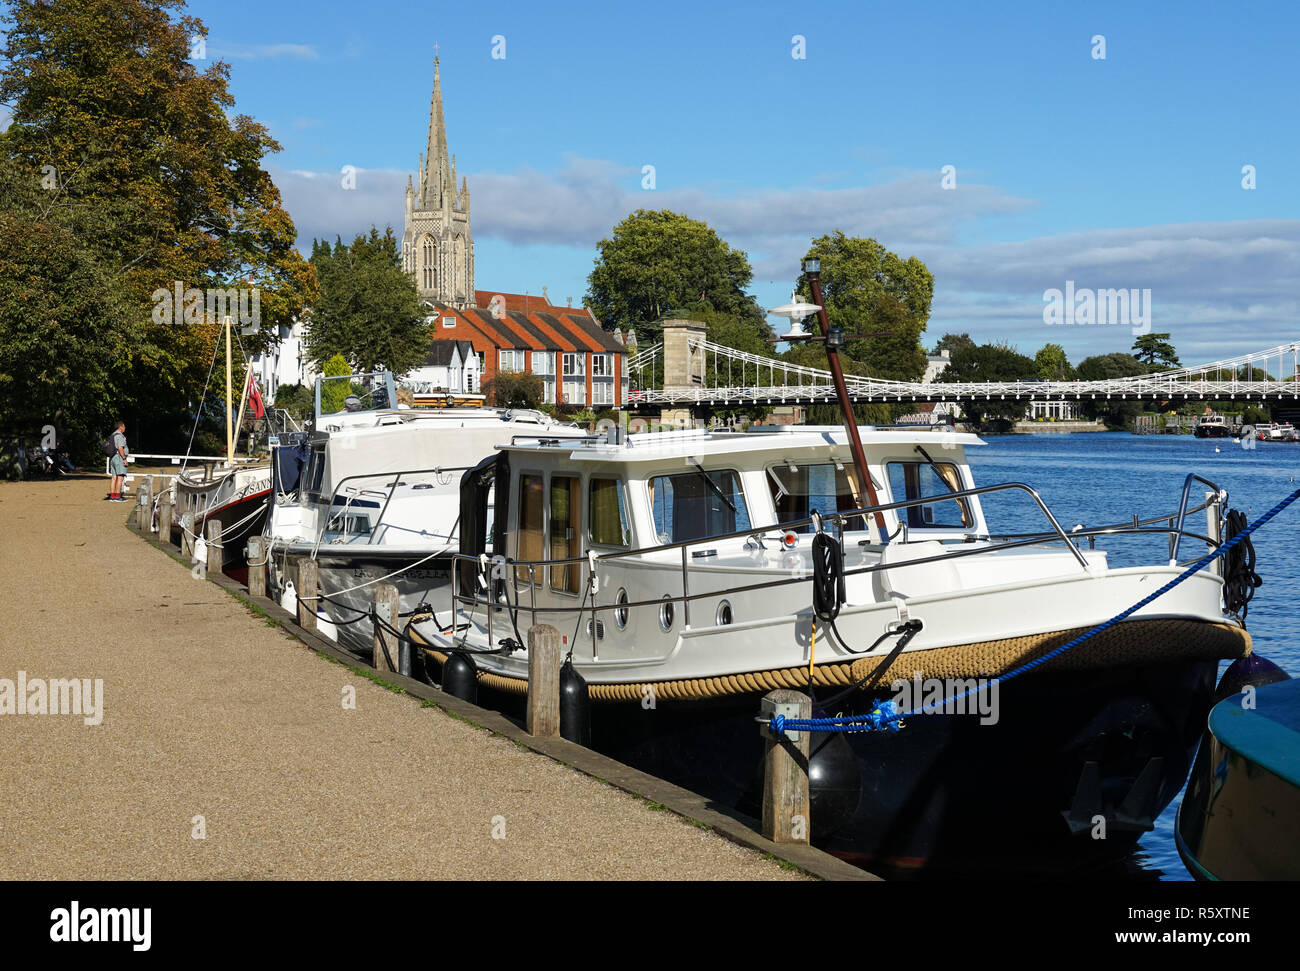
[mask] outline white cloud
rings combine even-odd
[[[959,241],[963,229],[1024,212],[1035,204],[995,187],[965,183],[956,191],[943,191],[932,173],[905,175],[885,185],[845,188],[766,189],[722,195],[699,188],[641,190],[641,168],[573,156],[555,174],[524,167],[509,173],[483,172],[470,176],[474,236],[522,245],[565,246],[591,251],[615,224],[636,208],[671,209],[708,222],[725,240],[749,253],[757,281],[793,279],[809,238],[834,230],[874,237],[903,256],[918,255],[936,275],[936,295],[926,340],[948,331],[968,330],[978,341],[1008,339],[1030,353],[1049,340],[1064,344],[1075,361],[1091,353],[1126,349],[1133,339],[1126,327],[1047,326],[1042,319],[1044,291],[1074,279],[1076,287],[1151,289],[1151,330],[1171,333],[1185,363],[1229,356],[1295,340],[1300,306],[1300,220],[1252,220],[1090,230],[1002,243],[966,244]],[[306,249],[313,236],[331,240],[391,224],[400,234],[407,171],[361,170],[355,191],[340,188],[341,173],[273,172]]]
[[[319,53],[310,45],[281,43],[263,45],[213,44],[207,52],[210,59],[239,60],[257,60],[287,57],[314,60],[319,59]]]

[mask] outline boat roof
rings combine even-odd
[[[536,455],[563,453],[568,461],[622,463],[657,462],[669,457],[703,461],[707,456],[770,452],[791,456],[803,452],[824,452],[827,448],[848,449],[847,433],[842,426],[751,426],[748,432],[694,429],[630,434],[623,442],[610,442],[606,437],[577,439],[549,439],[544,432],[537,437],[518,435],[501,448],[512,452]],[[860,435],[865,451],[879,446],[902,447],[921,445],[939,449],[986,444],[974,434],[954,432],[945,426],[916,426],[883,428],[860,426]],[[942,455],[931,455],[938,462]]]

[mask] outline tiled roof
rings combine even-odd
[[[560,307],[550,304],[548,300],[538,295],[520,294],[489,290],[475,290],[475,305],[485,310],[494,296],[500,296],[504,298],[507,311],[526,313],[539,312],[562,313],[572,313],[588,317],[592,316],[586,308]]]

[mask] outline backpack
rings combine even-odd
[[[111,457],[118,454],[118,451],[112,440],[112,436],[108,437],[102,443],[102,447],[105,457]]]

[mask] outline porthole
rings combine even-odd
[[[620,587],[616,596],[616,603],[620,605],[613,611],[615,620],[617,627],[621,630],[625,629],[629,618],[629,609],[625,606],[628,602],[628,595],[625,588]]]
[[[719,603],[716,613],[716,625],[721,626],[731,625],[733,619],[733,613],[731,604],[725,599]]]
[[[666,595],[659,611],[659,622],[662,630],[666,632],[670,631],[673,625],[674,619],[674,606],[673,601]]]

